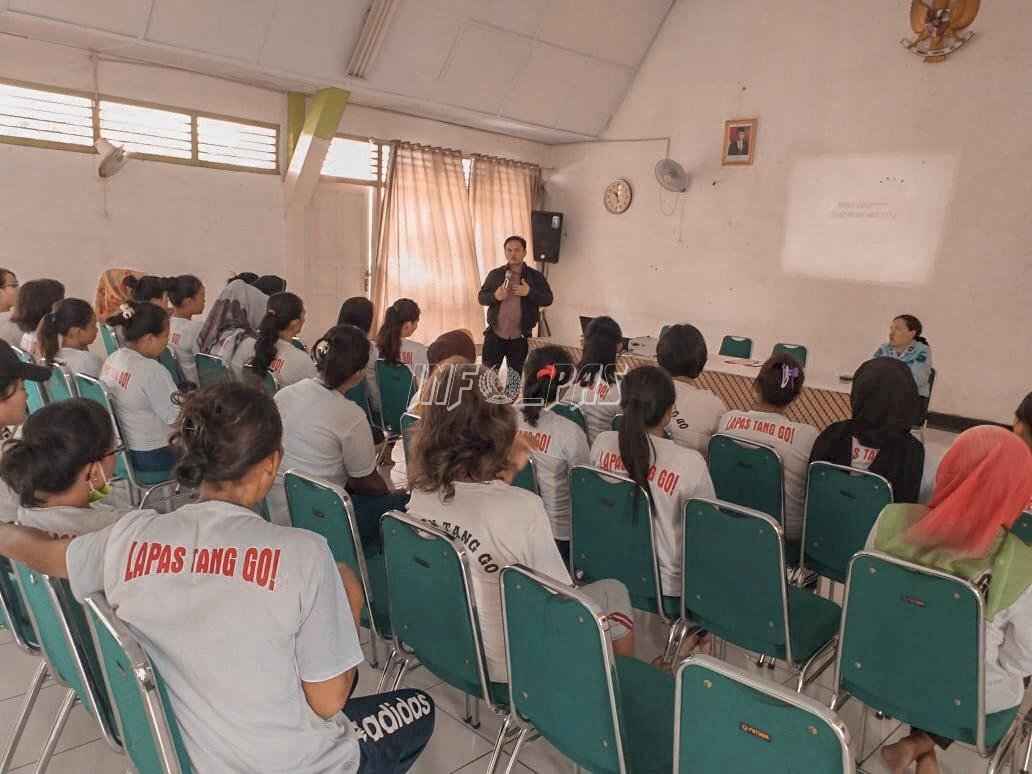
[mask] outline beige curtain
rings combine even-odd
[[[380,320],[385,309],[397,298],[411,298],[419,304],[422,313],[415,339],[428,344],[444,331],[460,328],[471,330],[479,342],[484,325],[484,311],[476,301],[480,285],[468,194],[464,178],[461,152],[394,141],[391,145],[373,285],[372,299]]]
[[[474,155],[471,163],[469,193],[473,223],[473,231],[480,277],[485,276],[488,271],[504,262],[503,240],[510,235],[524,236],[528,244],[528,259],[533,257],[531,213],[537,203],[541,174],[540,166],[510,160]]]

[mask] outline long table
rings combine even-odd
[[[823,373],[818,370],[805,369],[804,392],[787,408],[786,417],[793,421],[809,424],[820,430],[835,422],[849,419],[851,415],[850,398],[850,384],[840,379],[837,374]],[[710,355],[705,369],[696,382],[699,387],[710,390],[724,401],[730,410],[748,410],[754,401],[753,383],[759,372],[759,365],[742,365],[720,355]],[[559,345],[569,352],[573,363],[579,362],[582,352],[581,347],[554,338],[530,338],[529,343],[531,350],[546,345]],[[656,358],[631,351],[621,355],[618,365],[629,370],[645,365],[657,365]]]

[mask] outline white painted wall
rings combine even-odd
[[[1027,30],[1015,21],[1027,10],[1022,0],[983,3],[973,43],[941,65],[924,64],[898,44],[910,32],[904,4],[895,0],[849,3],[785,0],[758,8],[753,0],[678,0],[606,136],[610,139],[671,136],[671,154],[693,175],[691,189],[678,200],[655,185],[652,166],[665,152],[664,142],[573,145],[554,148],[548,182],[548,207],[566,212],[561,262],[550,273],[558,301],[550,315],[553,332],[576,335],[578,314],[612,313],[630,336],[654,333],[667,322],[691,321],[703,330],[715,351],[722,333],[752,335],[761,354],[779,340],[808,344],[812,369],[848,373],[884,340],[893,315],[912,312],[924,321],[939,374],[932,410],[1005,421],[1032,385],[1032,221],[1029,217],[1027,159],[1031,150],[1032,95],[1027,78],[1032,59]],[[952,175],[938,227],[918,236],[934,260],[930,278],[899,284],[786,273],[781,264],[788,221],[800,221],[791,172],[815,159],[884,158],[861,164],[856,178],[823,181],[829,201],[847,196],[859,177],[897,178],[897,206],[905,211],[922,192],[903,172],[945,158]],[[755,166],[745,169],[720,167],[724,120],[754,117],[760,122]],[[617,176],[630,180],[636,198],[626,215],[610,216],[601,205],[604,185]],[[823,257],[825,271],[841,277],[850,272],[834,249]],[[826,224],[812,223],[807,239],[824,239]],[[861,242],[872,241],[881,233],[876,228],[855,234]]]

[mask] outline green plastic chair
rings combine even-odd
[[[51,376],[47,384],[47,389],[51,403],[57,403],[74,397],[78,397],[74,382],[74,376],[68,367],[61,364],[56,363],[51,366]]]
[[[574,404],[561,402],[551,405],[550,410],[578,424],[585,433],[587,432],[587,425],[586,420],[580,407]]]
[[[856,552],[863,549],[872,528],[883,508],[892,502],[892,486],[885,478],[876,474],[826,462],[814,462],[809,466],[802,538],[803,553],[800,567],[813,571],[838,583],[844,583],[848,572],[849,561]]]
[[[784,477],[782,461],[779,453],[772,447],[738,438],[718,432],[711,437],[708,448],[708,467],[717,498],[723,501],[761,512],[771,516],[779,525],[784,526]],[[786,558],[793,567],[799,562],[800,547],[798,541],[786,545]]]
[[[29,414],[34,413],[47,405],[49,401],[47,393],[42,383],[27,380],[23,380],[23,385],[28,397],[27,405]],[[21,362],[36,365],[36,361],[33,356],[17,347],[12,347]]]
[[[753,342],[751,338],[741,337],[730,335],[725,335],[722,339],[718,354],[725,357],[743,358],[747,359],[752,357]]]
[[[117,338],[114,329],[109,325],[105,323],[99,323],[98,328],[101,338],[103,347],[107,356],[109,356],[119,349]]]
[[[521,728],[511,759],[516,760],[530,730],[535,730],[576,765],[595,774],[666,774],[672,770],[674,683],[673,678],[641,660],[614,655],[608,619],[595,603],[579,591],[517,564],[506,567],[501,572],[502,596],[511,707],[514,720]]]
[[[399,421],[401,438],[406,464],[410,458],[411,450],[411,442],[416,425],[420,420],[420,416],[410,412],[405,412],[401,417]]]
[[[87,595],[84,604],[93,644],[98,656],[104,683],[111,700],[119,738],[123,741],[124,751],[138,774],[188,774],[192,770],[168,696],[164,682],[141,645],[126,625],[117,617],[102,593]]]
[[[489,681],[469,566],[471,559],[464,543],[412,514],[390,511],[382,517],[381,524],[391,621],[394,625],[394,649],[401,657],[395,687],[400,683],[413,656],[431,673],[477,702],[483,700],[504,721],[497,737],[487,772],[494,772],[513,723],[508,708],[509,699],[506,684]],[[477,712],[473,721],[474,728],[480,726]]]
[[[273,373],[267,370],[263,373],[259,374],[249,362],[242,369],[245,381],[257,387],[260,387],[268,396],[274,396],[279,390],[279,386],[278,381]]]
[[[366,380],[364,379],[354,387],[344,393],[345,397],[359,405],[367,415],[371,424],[375,423],[368,398],[368,388]]]
[[[174,351],[171,347],[166,347],[159,357],[158,360],[169,373],[177,387],[181,386],[186,380],[178,361],[178,359]]]
[[[380,395],[380,404],[381,426],[388,436],[388,440],[398,440],[401,436],[401,416],[406,413],[416,387],[415,379],[411,370],[403,364],[389,364],[382,360],[376,362],[377,379]]]
[[[540,495],[540,491],[537,478],[535,467],[532,459],[528,459],[527,465],[516,474],[512,480],[511,485],[524,489],[536,495]]]
[[[787,583],[782,528],[769,515],[724,502],[690,498],[684,509],[682,577],[682,621],[691,621],[724,640],[744,649],[770,658],[783,660],[797,674],[796,689],[800,692],[830,665],[836,642],[841,610],[834,602]]]
[[[220,357],[203,353],[197,353],[195,359],[198,375],[199,386],[203,388],[225,381],[231,380],[231,374],[225,362]]]
[[[623,422],[623,414],[621,413],[614,416],[611,422],[611,429],[614,431],[618,431],[622,428]]]
[[[659,615],[665,623],[675,619],[681,604],[676,597],[663,595],[655,546],[654,515],[650,494],[630,479],[589,466],[577,465],[570,470],[571,524],[571,564],[574,577],[587,583],[603,579],[617,579],[627,587],[634,608]]]
[[[807,358],[808,351],[806,346],[802,345],[786,343],[777,343],[773,348],[772,355],[784,353],[794,356],[805,369]]]
[[[50,577],[21,564],[14,563],[18,583],[42,651],[56,680],[67,688],[56,718],[40,755],[36,771],[44,771],[49,763],[71,711],[79,703],[97,723],[103,738],[110,748],[119,753],[123,752],[108,695],[102,681],[99,664],[82,607],[73,598],[67,581]]]
[[[978,587],[961,578],[878,552],[862,551],[851,560],[847,581],[834,680],[833,710],[850,696],[902,722],[975,747],[981,757],[994,756],[989,771],[999,771],[1016,741],[1022,720],[1014,708],[986,715],[984,690],[985,614],[983,597]]]
[[[309,530],[323,536],[327,541],[335,561],[347,565],[361,581],[367,603],[361,614],[361,623],[371,631],[372,665],[378,666],[381,641],[391,641],[392,631],[383,556],[378,550],[359,550],[361,543],[357,520],[351,499],[342,487],[291,468],[284,475],[284,485],[289,513],[293,527]],[[385,661],[377,692],[383,690],[389,670],[394,663],[396,653],[391,650]]]
[[[1032,511],[1025,511],[1013,526],[1011,531],[1025,543],[1032,543]]]
[[[291,341],[292,346],[302,351],[307,352],[307,347],[305,343],[301,338],[297,337],[293,337]]]
[[[842,720],[825,706],[810,698],[705,655],[693,655],[677,671],[673,771],[677,774],[711,774],[715,772],[733,772],[737,774],[797,774],[801,771],[828,774],[854,774],[856,770],[851,753],[849,732]]]

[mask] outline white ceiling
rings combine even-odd
[[[382,47],[365,80],[347,78],[346,68],[363,26],[369,0],[0,0],[0,30],[145,61],[173,65],[277,88],[308,91],[332,85],[352,90],[352,101],[549,143],[599,137],[615,112],[674,0],[399,0]]]

